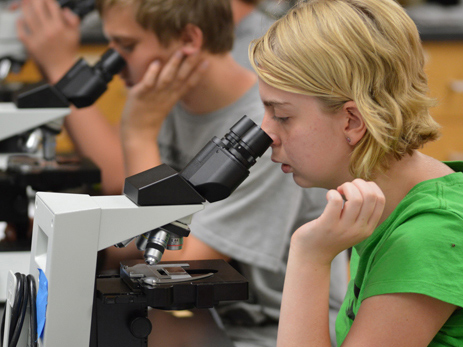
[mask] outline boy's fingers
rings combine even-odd
[[[162,88],[169,84],[176,80],[176,78],[180,65],[184,59],[184,55],[181,50],[177,50],[171,57],[164,66],[160,74],[159,79],[160,83]]]
[[[30,20],[35,24],[33,25],[41,26],[46,25],[46,24],[48,20],[48,11],[46,7],[44,6],[42,1],[31,0],[27,2],[31,5],[27,6]]]
[[[79,16],[74,13],[73,11],[68,8],[64,8],[63,11],[63,16],[66,23],[74,27],[78,26],[80,24],[80,20]]]
[[[160,65],[161,65],[159,60],[156,60],[150,64],[142,79],[142,86],[145,88],[150,89],[155,86],[156,82],[157,81],[160,69]]]
[[[57,2],[55,1],[44,0],[44,9],[45,9],[48,20],[62,20],[61,11],[61,9]]]

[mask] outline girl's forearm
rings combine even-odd
[[[312,263],[305,256],[301,256],[290,251],[284,287],[278,334],[277,347],[283,347],[300,346],[331,347],[329,331],[329,302],[330,266],[326,265],[319,265]]]

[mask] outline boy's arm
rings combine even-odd
[[[80,109],[71,106],[71,112],[65,119],[65,127],[77,150],[81,155],[90,159],[100,168],[101,174],[101,182],[103,194],[110,195],[117,195],[122,193],[125,176],[121,143],[118,126],[110,124],[106,118],[96,106],[91,106]]]

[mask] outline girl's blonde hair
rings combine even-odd
[[[392,0],[309,0],[300,2],[282,18],[274,24],[262,38],[254,41],[249,50],[251,62],[261,79],[273,87],[290,92],[318,97],[328,112],[337,112],[347,101],[354,100],[367,126],[367,133],[355,147],[350,160],[350,171],[356,177],[371,179],[377,170],[384,171],[388,169],[388,161],[392,157],[398,160],[439,136],[439,125],[433,120],[428,111],[436,102],[427,96],[427,80],[424,70],[424,57],[419,34],[415,25],[400,5]]]

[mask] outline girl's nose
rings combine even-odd
[[[273,141],[273,142],[270,147],[274,147],[279,144],[279,140],[278,137],[272,127],[272,122],[270,118],[266,115],[265,115],[261,126],[262,130],[264,130],[270,137]]]

